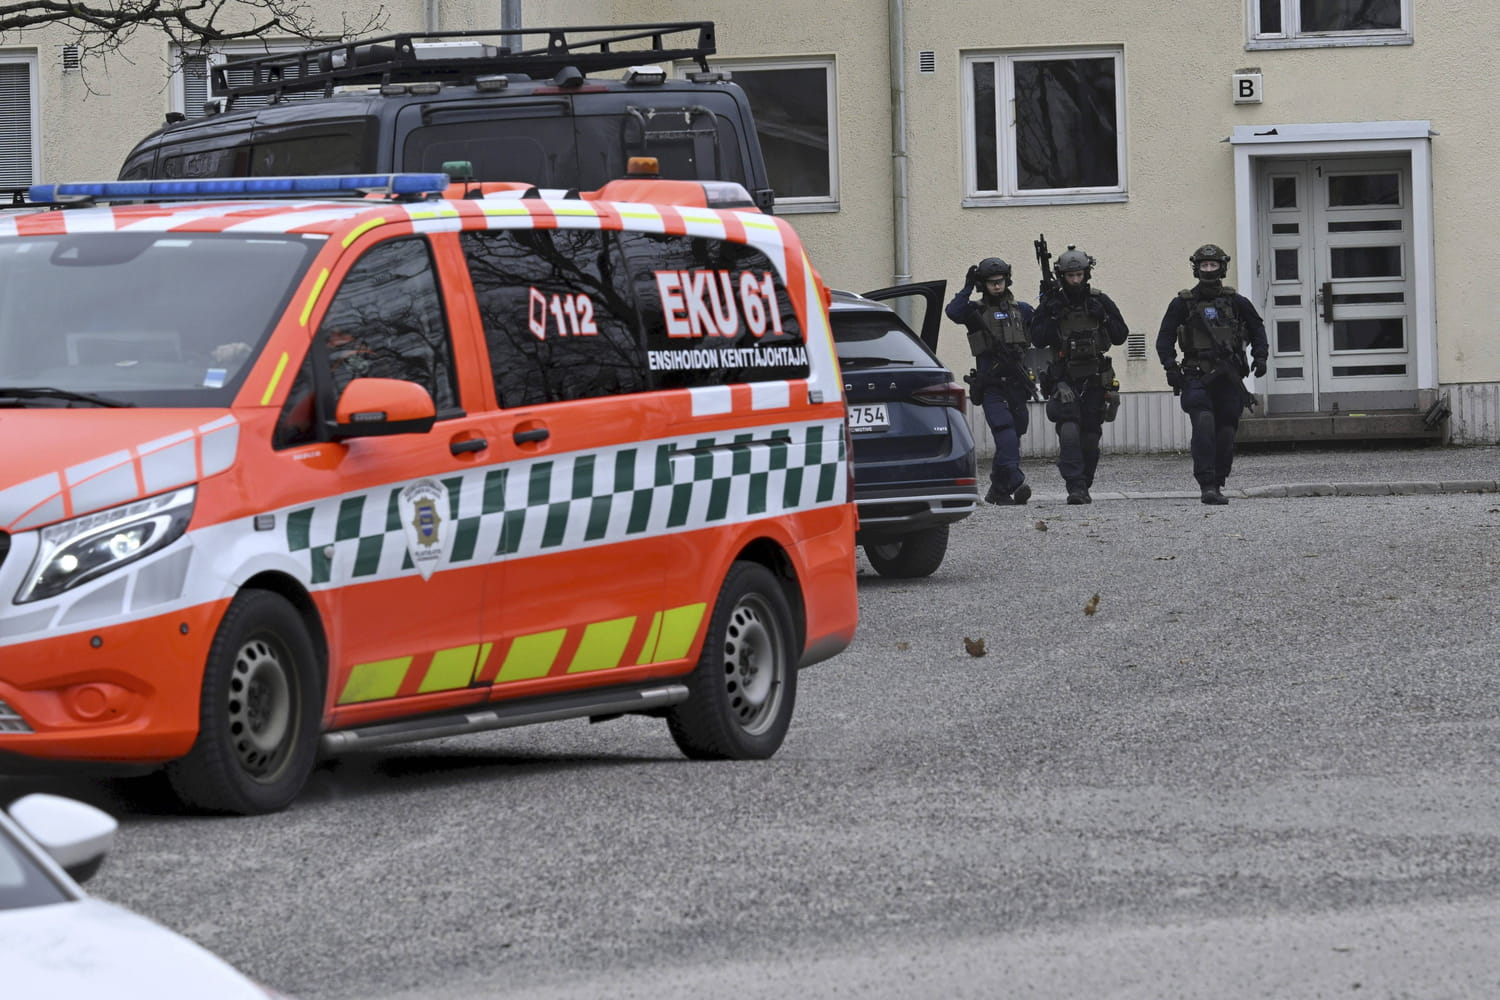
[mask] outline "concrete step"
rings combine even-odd
[[[1447,431],[1446,412],[1416,410],[1372,411],[1344,413],[1282,413],[1266,415],[1246,415],[1241,418],[1237,440],[1241,442],[1258,442],[1400,440],[1443,441]]]

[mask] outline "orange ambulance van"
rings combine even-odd
[[[822,284],[790,227],[753,209],[739,185],[632,178],[583,195],[516,188],[447,199],[445,174],[38,185],[32,211],[0,212],[0,762],[162,765],[183,802],[211,812],[260,813],[288,806],[320,756],[540,721],[639,713],[661,717],[688,758],[767,758],[780,747],[792,716],[799,669],[844,649],[856,629],[854,527],[845,418]]]

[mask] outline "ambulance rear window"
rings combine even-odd
[[[227,405],[284,308],[294,286],[319,247],[320,240],[296,237],[209,234],[101,232],[0,239],[0,387],[46,387],[100,395],[141,406],[191,407]]]

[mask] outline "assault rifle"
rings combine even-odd
[[[1050,266],[1051,255],[1044,234],[1039,234],[1039,238],[1034,243],[1036,257],[1042,274],[1039,290],[1040,299],[1044,299],[1058,288],[1058,281]]]
[[[971,395],[975,405],[982,405],[988,386],[1003,391],[1007,381],[1026,388],[1028,401],[1044,399],[1038,389],[1036,376],[1013,350],[1005,349],[993,353],[999,367],[989,372],[981,373],[975,368],[963,380],[971,386]]]

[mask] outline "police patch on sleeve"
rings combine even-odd
[[[424,579],[429,579],[443,556],[443,526],[445,522],[443,511],[448,509],[448,489],[435,480],[425,479],[408,484],[399,494],[400,519],[404,529],[410,558]]]

